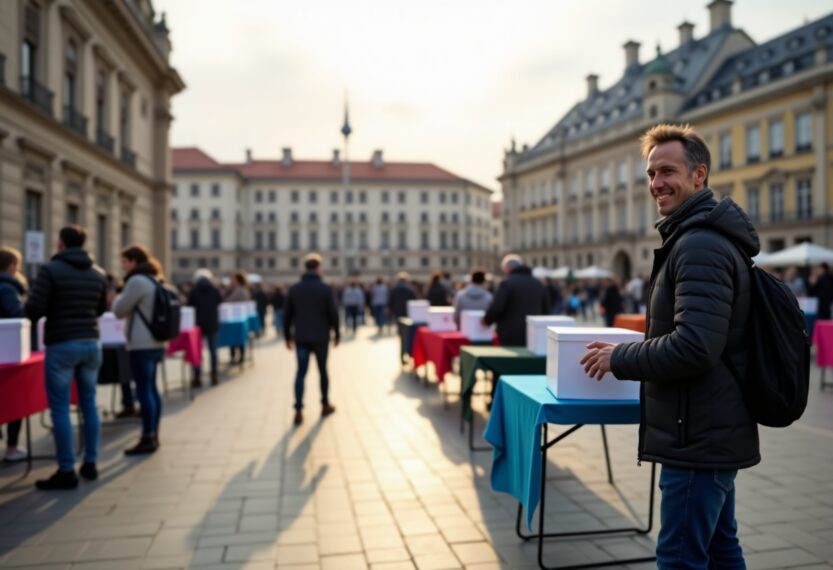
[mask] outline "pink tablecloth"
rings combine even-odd
[[[184,352],[184,357],[187,362],[193,366],[200,366],[202,355],[202,338],[200,329],[197,326],[180,332],[179,336],[170,342],[166,351],[166,355],[169,356],[179,352]]]
[[[41,352],[34,352],[26,361],[14,364],[0,364],[0,424],[24,418],[39,413],[48,409],[48,404],[45,383],[45,354]],[[70,403],[77,404],[78,400],[76,384],[72,382]]]
[[[815,323],[813,334],[813,343],[816,348],[816,364],[821,367],[833,367],[833,320],[820,320]]]

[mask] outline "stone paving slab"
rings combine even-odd
[[[125,458],[121,452],[138,438],[138,421],[107,422],[102,431],[101,478],[71,493],[36,493],[31,483],[55,470],[51,462],[39,462],[27,480],[15,481],[22,467],[0,467],[0,553],[0,568],[99,569],[314,569],[537,569],[536,544],[520,542],[514,531],[517,505],[512,498],[492,492],[489,483],[490,453],[469,453],[466,438],[459,430],[459,401],[451,394],[446,408],[436,384],[426,386],[398,367],[398,339],[363,331],[331,352],[332,399],[339,411],[332,417],[320,420],[316,370],[311,370],[307,381],[306,422],[296,430],[291,424],[294,356],[272,338],[260,341],[255,366],[226,375],[220,387],[200,390],[191,403],[178,388],[179,363],[168,364],[170,391],[161,428],[162,449],[150,458]],[[750,568],[833,568],[833,391],[818,393],[816,372],[807,416],[788,430],[761,430],[764,462],[756,468],[742,472],[737,483],[740,534]],[[548,475],[547,530],[605,529],[646,519],[649,469],[635,465],[636,426],[608,427],[616,486],[607,483],[599,430],[589,425],[552,450]],[[547,559],[564,565],[651,554],[657,530],[647,537],[624,536],[551,542],[544,547]],[[51,453],[49,435],[35,420],[36,452]],[[484,422],[483,400],[474,398],[480,427]],[[459,380],[449,376],[449,395],[459,388]],[[100,402],[109,403],[109,388],[101,389]]]

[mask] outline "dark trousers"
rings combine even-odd
[[[240,346],[234,346],[230,347],[231,359],[232,363],[243,363],[245,359],[245,354],[246,348],[244,344]],[[240,355],[238,360],[237,355]]]
[[[7,424],[7,447],[16,448],[18,445],[19,439],[19,435],[21,430],[22,424],[22,420],[15,420]]]
[[[303,404],[305,381],[305,377],[307,373],[311,354],[315,355],[320,378],[320,389],[322,396],[321,403],[323,407],[329,405],[328,393],[329,381],[327,370],[328,342],[321,343],[296,343],[297,370],[295,384],[295,408],[299,411],[303,408]]]
[[[360,309],[358,305],[346,305],[345,308],[345,326],[347,326],[347,321],[351,322],[352,331],[355,335],[359,320]]]
[[[211,373],[215,377],[218,372],[218,364],[217,345],[218,333],[214,332],[213,334],[203,334],[204,343],[208,349]],[[201,378],[201,366],[194,367],[195,378]]]
[[[147,349],[129,351],[131,368],[136,385],[137,397],[141,406],[142,428],[142,435],[147,436],[158,433],[162,410],[162,400],[156,382],[157,367],[164,357],[164,349]]]
[[[657,565],[660,570],[673,569],[702,569],[741,570],[746,568],[741,547],[737,538],[737,525],[735,517],[735,490],[734,483],[737,471],[731,470],[698,470],[674,468],[663,465],[659,484],[661,492],[661,524],[657,544]]]

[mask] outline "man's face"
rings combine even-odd
[[[649,154],[646,169],[649,181],[650,192],[656,203],[660,215],[667,216],[673,213],[689,198],[696,192],[703,189],[706,175],[706,165],[700,165],[690,172],[685,158],[683,144],[678,141],[670,141],[656,146]]]

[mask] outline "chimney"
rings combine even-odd
[[[679,45],[682,46],[693,40],[693,33],[694,25],[689,22],[685,21],[678,26],[679,36]]]
[[[252,158],[252,152],[250,148],[246,148],[245,151],[246,160],[246,164],[251,164],[253,159]]]
[[[374,151],[372,157],[372,163],[374,168],[381,168],[384,166],[383,157],[383,151],[378,149]]]
[[[731,26],[731,10],[732,2],[729,0],[713,0],[707,7],[710,13],[710,32],[713,32],[726,25]]]
[[[626,61],[626,70],[630,69],[630,68],[639,64],[639,53],[640,43],[633,41],[628,41],[624,46]]]
[[[598,91],[598,82],[599,76],[595,74],[591,74],[586,77],[587,85],[587,97],[590,98],[595,95]]]
[[[340,154],[340,150],[338,149],[333,149],[332,165],[336,167],[340,166],[341,165]]]
[[[282,162],[283,166],[288,167],[292,166],[293,161],[292,154],[292,149],[289,147],[284,147],[282,150],[283,155],[282,156]]]

